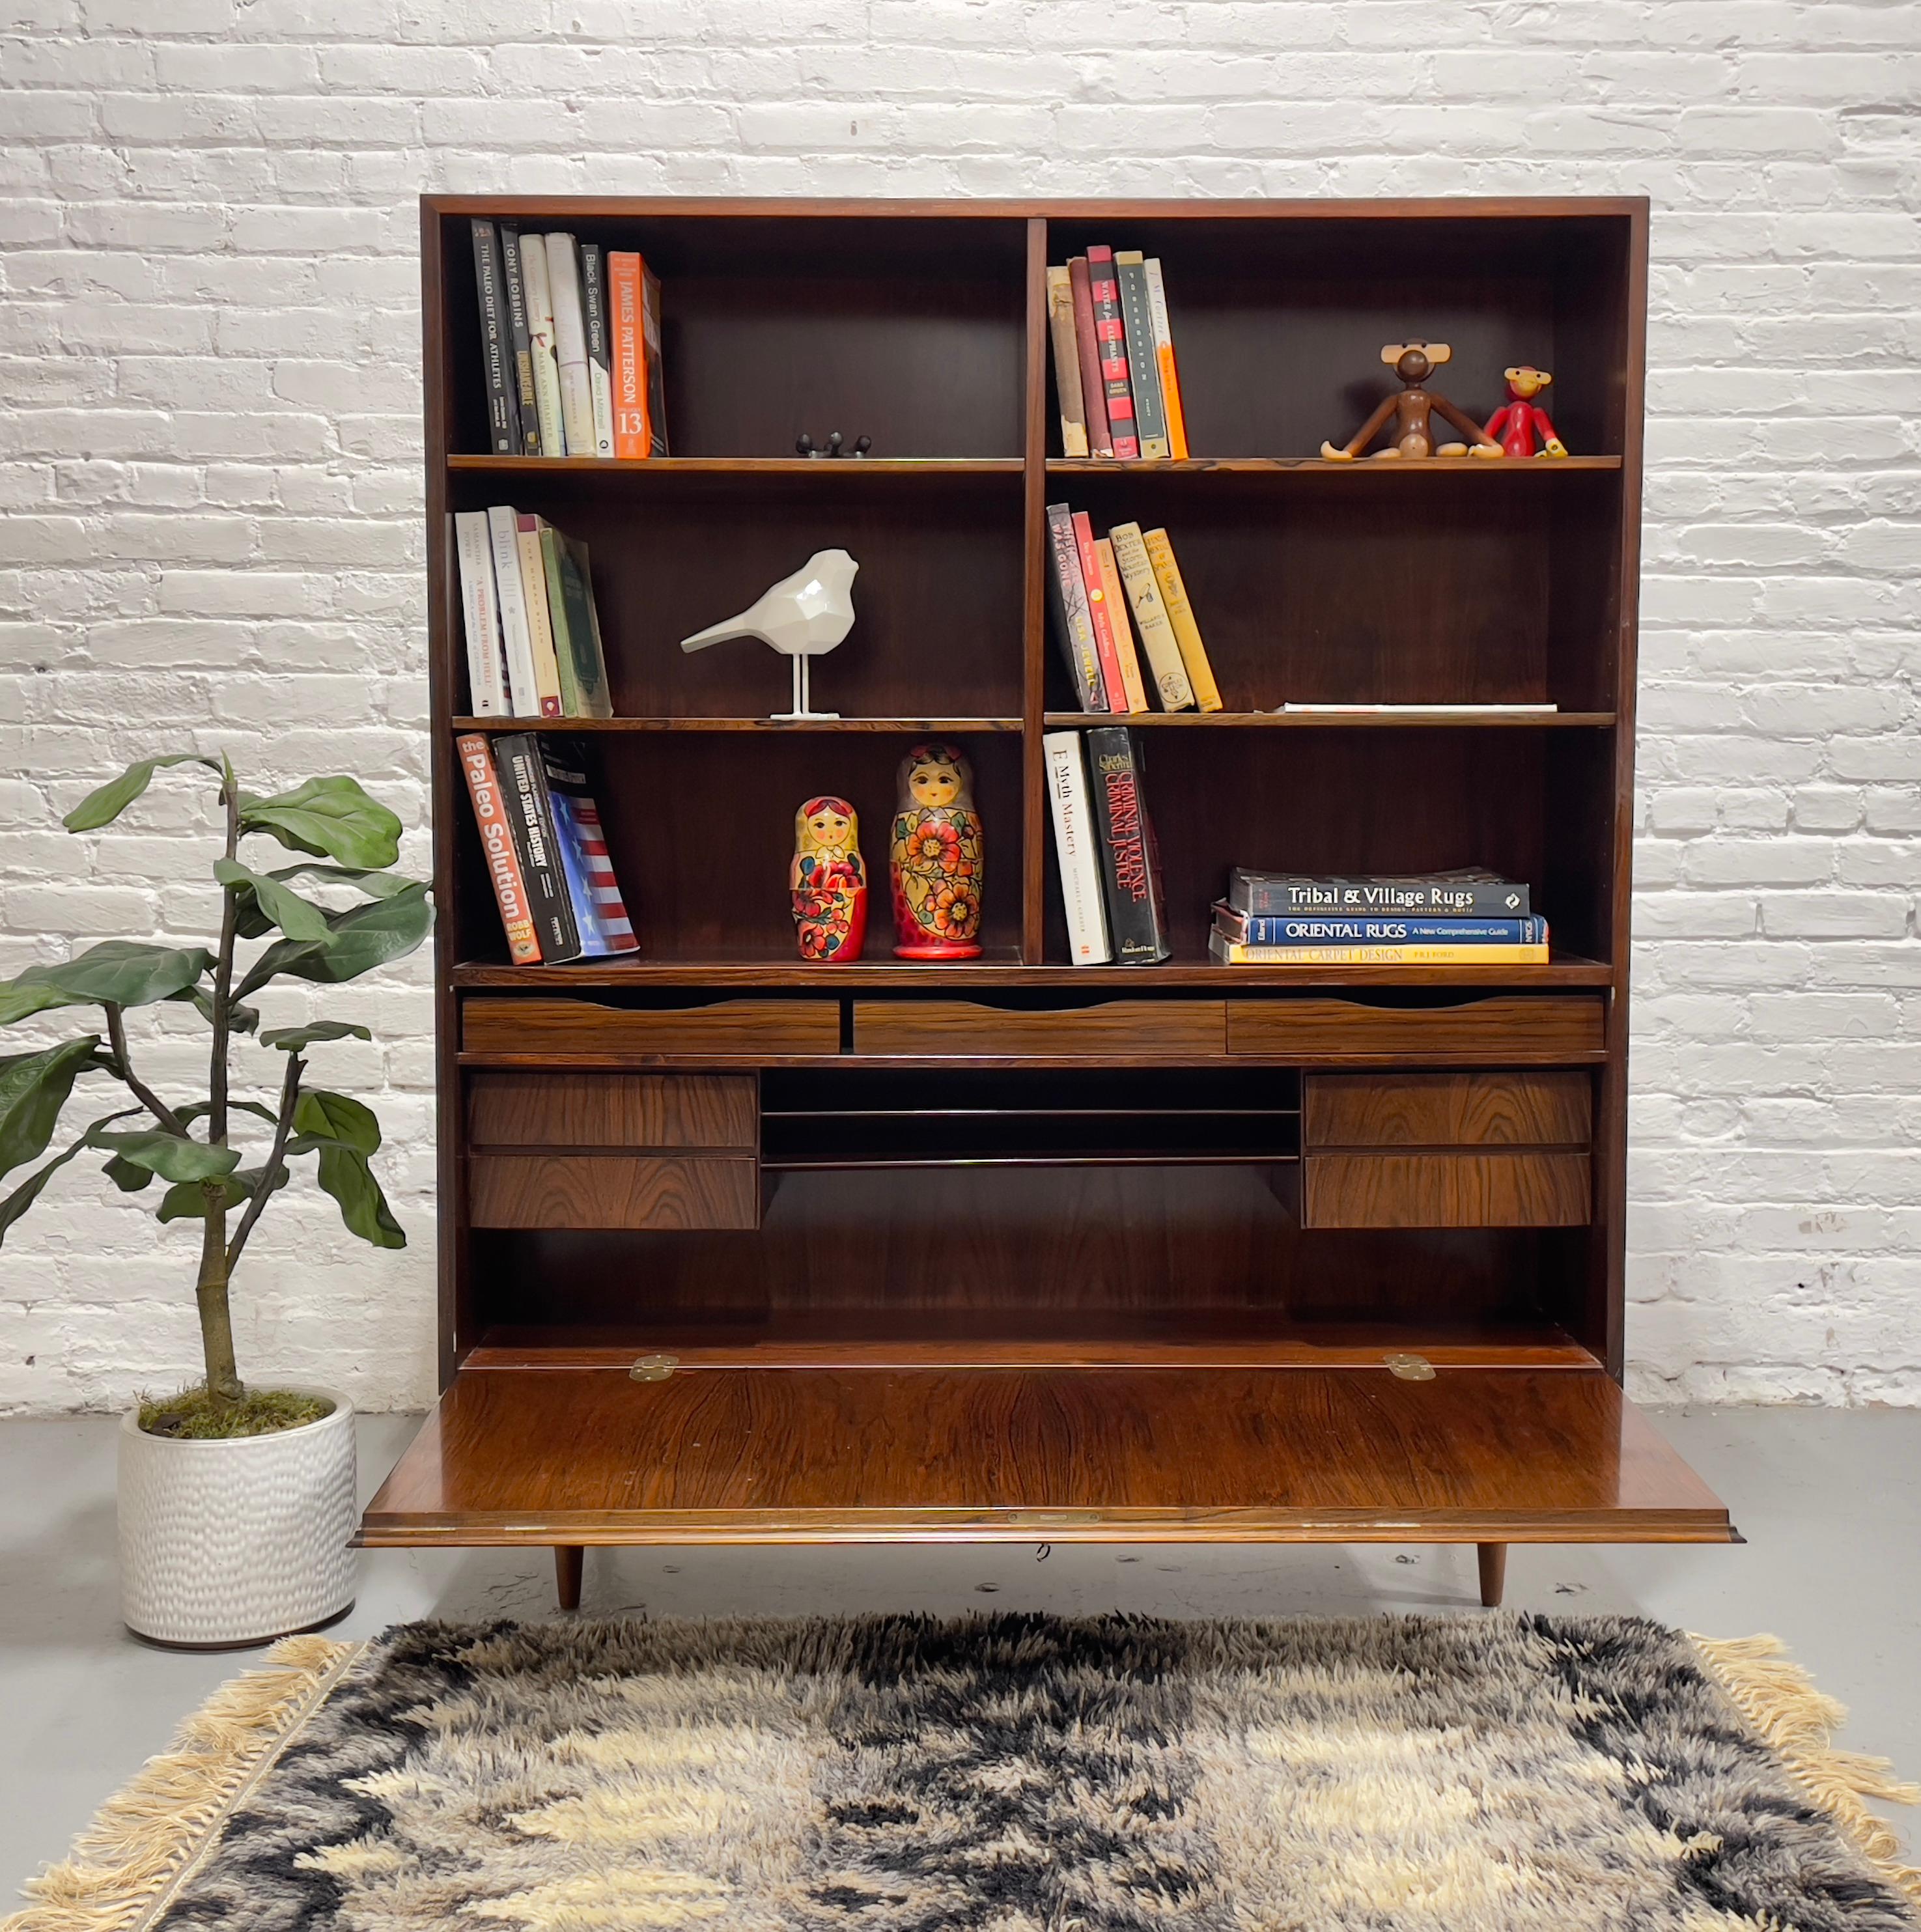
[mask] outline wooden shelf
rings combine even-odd
[[[1565,710],[1552,713],[1510,710],[1488,710],[1445,715],[1397,712],[1303,713],[1268,711],[1202,713],[1199,712],[1133,713],[1117,715],[1048,712],[1043,720],[1047,728],[1090,729],[1106,726],[1229,729],[1365,729],[1597,728],[1613,727],[1618,721],[1613,712]]]
[[[1432,458],[1417,462],[1364,458],[1350,462],[1312,457],[1250,457],[1121,460],[1109,458],[1047,458],[1045,468],[1050,476],[1169,476],[1207,473],[1241,476],[1307,476],[1356,472],[1448,475],[1476,472],[1511,476],[1517,472],[1588,472],[1621,471],[1623,460],[1616,454],[1524,460],[1472,458]]]
[[[462,732],[517,732],[533,730],[613,735],[653,732],[883,733],[907,735],[1019,731],[1022,723],[1018,718],[852,718],[788,719],[776,718],[670,717],[595,718],[516,718],[457,716],[450,721],[452,729]]]
[[[650,477],[661,482],[678,477],[740,476],[766,478],[848,475],[867,477],[1019,476],[1025,467],[1022,458],[848,458],[815,459],[791,456],[743,457],[672,457],[635,460],[587,457],[540,458],[456,453],[446,458],[449,472],[512,477],[568,476]]]

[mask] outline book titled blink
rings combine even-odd
[[[1322,877],[1286,874],[1235,868],[1230,874],[1227,904],[1235,911],[1265,917],[1332,914],[1369,916],[1448,916],[1479,918],[1525,918],[1531,914],[1529,887],[1478,868],[1408,876]]]
[[[575,917],[580,941],[578,958],[594,958],[638,950],[638,941],[625,905],[594,800],[589,791],[587,760],[577,741],[542,737],[542,752],[557,848]]]

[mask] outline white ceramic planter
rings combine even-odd
[[[119,1536],[124,1622],[137,1634],[168,1643],[213,1646],[260,1642],[314,1626],[345,1610],[355,1598],[358,1553],[347,1543],[355,1528],[356,1459],[353,1409],[345,1399],[327,1390],[301,1390],[333,1402],[332,1414],[296,1429],[251,1438],[204,1441],[158,1437],[140,1431],[135,1413],[122,1418],[119,1464]]]

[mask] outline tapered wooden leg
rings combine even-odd
[[[581,1546],[556,1546],[554,1551],[559,1608],[572,1611],[578,1607],[581,1592],[584,1550]]]
[[[1481,1598],[1484,1607],[1499,1607],[1503,1597],[1508,1546],[1504,1543],[1478,1543],[1477,1546]]]

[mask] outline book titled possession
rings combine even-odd
[[[1087,740],[1090,783],[1100,833],[1112,958],[1116,964],[1156,964],[1169,958],[1163,892],[1154,838],[1142,794],[1139,749],[1127,728],[1109,726],[1089,731]]]

